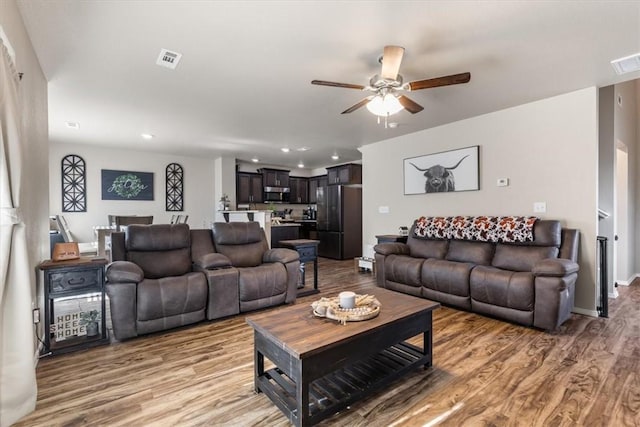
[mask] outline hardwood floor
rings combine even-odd
[[[640,278],[630,286],[618,288],[620,297],[610,301],[610,317],[606,319],[575,315],[556,332],[546,333],[446,307],[434,311],[434,366],[427,370],[416,370],[394,383],[386,390],[323,422],[326,426],[477,426],[640,426]],[[252,331],[242,315],[220,321],[215,321],[66,355],[41,359],[37,371],[39,391],[36,411],[22,420],[17,426],[99,425],[128,426],[287,426],[289,422],[264,394],[254,394]],[[345,289],[363,293],[375,285],[373,275],[354,272],[353,262],[321,259],[319,269],[321,294],[300,298],[296,304],[309,304],[320,296],[333,295]]]

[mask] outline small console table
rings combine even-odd
[[[304,262],[313,262],[314,270],[314,285],[313,289],[298,292],[297,296],[299,297],[319,293],[318,286],[318,274],[317,251],[319,243],[319,240],[302,239],[297,239],[293,240],[282,240],[279,242],[279,246],[295,250],[298,252],[300,259],[301,265],[302,285],[305,286],[305,273]]]
[[[44,327],[44,355],[49,354],[53,355],[109,343],[109,338],[106,326],[104,270],[108,260],[101,257],[83,257],[73,260],[56,262],[49,260],[43,262],[38,266],[44,273],[44,302],[45,306]],[[97,328],[93,332],[87,323],[90,312],[94,312]]]

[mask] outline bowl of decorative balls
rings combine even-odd
[[[343,303],[346,307],[340,305],[341,300],[340,296],[321,299],[312,303],[313,314],[318,317],[324,317],[330,319],[339,321],[339,323],[344,324],[347,322],[368,320],[374,318],[379,315],[381,307],[380,303],[375,296],[366,294],[362,295],[355,294],[355,303],[352,307],[348,307],[352,304],[345,304],[344,294],[342,299]]]

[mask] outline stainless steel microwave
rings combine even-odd
[[[264,187],[264,202],[282,202],[284,203],[289,202],[289,198],[290,188],[286,187]]]

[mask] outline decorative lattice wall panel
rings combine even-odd
[[[86,193],[86,164],[82,157],[72,154],[64,157],[61,162],[62,196],[62,212],[87,212]]]
[[[176,163],[171,163],[166,168],[166,211],[183,211],[184,208],[183,203],[183,184],[184,174],[182,166]]]

